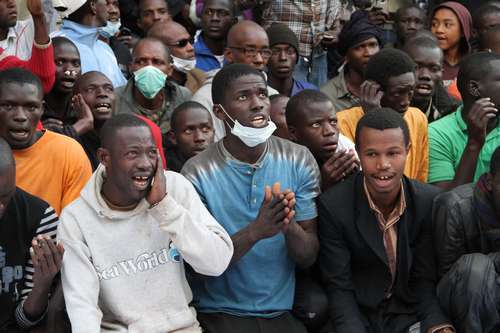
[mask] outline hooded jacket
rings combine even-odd
[[[472,18],[470,12],[461,4],[457,2],[453,1],[447,1],[435,7],[432,13],[431,17],[433,17],[437,10],[444,8],[448,9],[454,12],[458,19],[460,23],[463,36],[460,42],[460,51],[463,57],[464,56],[471,52],[471,48],[470,41],[472,34]],[[446,81],[453,80],[458,76],[459,65],[451,66],[445,61],[444,64],[443,81],[445,81],[445,86],[449,86]]]
[[[111,80],[115,88],[125,85],[127,81],[123,75],[118,64],[114,53],[109,45],[98,39],[98,28],[87,26],[76,23],[66,19],[63,22],[60,31],[52,34],[52,38],[59,36],[69,38],[76,46],[80,54],[82,74],[91,71],[97,71],[101,72]]]
[[[184,261],[200,274],[214,276],[222,274],[229,264],[233,253],[233,247],[230,237],[205,208],[193,186],[182,175],[169,171],[165,172],[168,195],[152,209],[146,200],[142,199],[136,208],[130,211],[118,211],[110,209],[100,194],[105,175],[105,167],[100,165],[77,199],[62,212],[61,223],[65,225],[58,230],[58,239],[62,241],[65,247],[62,271],[62,281],[66,306],[73,332],[144,332],[153,333],[158,332],[201,333],[195,311],[190,305],[192,293],[185,276]]]

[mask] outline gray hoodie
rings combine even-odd
[[[201,332],[196,317],[195,311],[189,304],[193,297],[185,276],[183,261],[188,262],[196,272],[206,275],[217,276],[223,273],[229,264],[233,253],[233,247],[230,237],[205,208],[192,185],[181,174],[165,171],[168,195],[152,209],[144,198],[135,209],[127,212],[111,210],[104,201],[100,193],[106,168],[100,165],[82,191],[80,197],[63,210],[58,235],[65,248],[62,271],[62,281],[66,306],[73,332],[149,332],[182,332],[188,333]]]

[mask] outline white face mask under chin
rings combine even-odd
[[[195,68],[196,62],[195,58],[190,60],[188,59],[183,59],[173,56],[171,56],[173,61],[173,64],[174,68],[181,72],[186,73],[190,71]]]
[[[241,124],[237,120],[233,120],[226,112],[222,105],[219,105],[223,112],[233,121],[234,125],[232,128],[226,121],[226,123],[231,129],[231,133],[236,136],[247,146],[252,148],[267,141],[271,136],[277,128],[274,122],[272,122],[269,118],[267,126],[260,128],[248,127]]]

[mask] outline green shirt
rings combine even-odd
[[[445,181],[452,181],[455,176],[455,172],[459,164],[468,140],[467,129],[467,125],[462,117],[462,105],[456,111],[434,122],[429,125],[429,171],[428,182],[433,183]],[[500,124],[496,128],[489,132],[479,155],[474,176],[474,183],[484,173],[489,171],[489,166],[491,157],[496,148],[500,145]]]

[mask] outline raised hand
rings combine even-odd
[[[489,121],[494,118],[498,116],[498,111],[493,102],[492,103],[490,98],[482,98],[475,101],[475,102],[467,114],[464,118],[467,125],[467,129],[469,140],[481,146],[484,144],[487,134],[487,129]]]
[[[162,200],[164,199],[167,193],[166,186],[166,178],[164,174],[163,165],[162,159],[158,151],[157,153],[157,161],[156,168],[154,176],[150,190],[146,197],[146,199],[151,206],[158,204]]]
[[[336,152],[322,165],[321,170],[322,188],[326,189],[337,183],[353,172],[357,170],[359,166],[359,162],[353,150],[345,151],[347,150],[341,150]]]
[[[361,84],[360,89],[360,103],[362,108],[364,112],[368,112],[376,108],[382,107],[380,103],[383,96],[383,92],[380,85],[374,81],[366,80]]]

